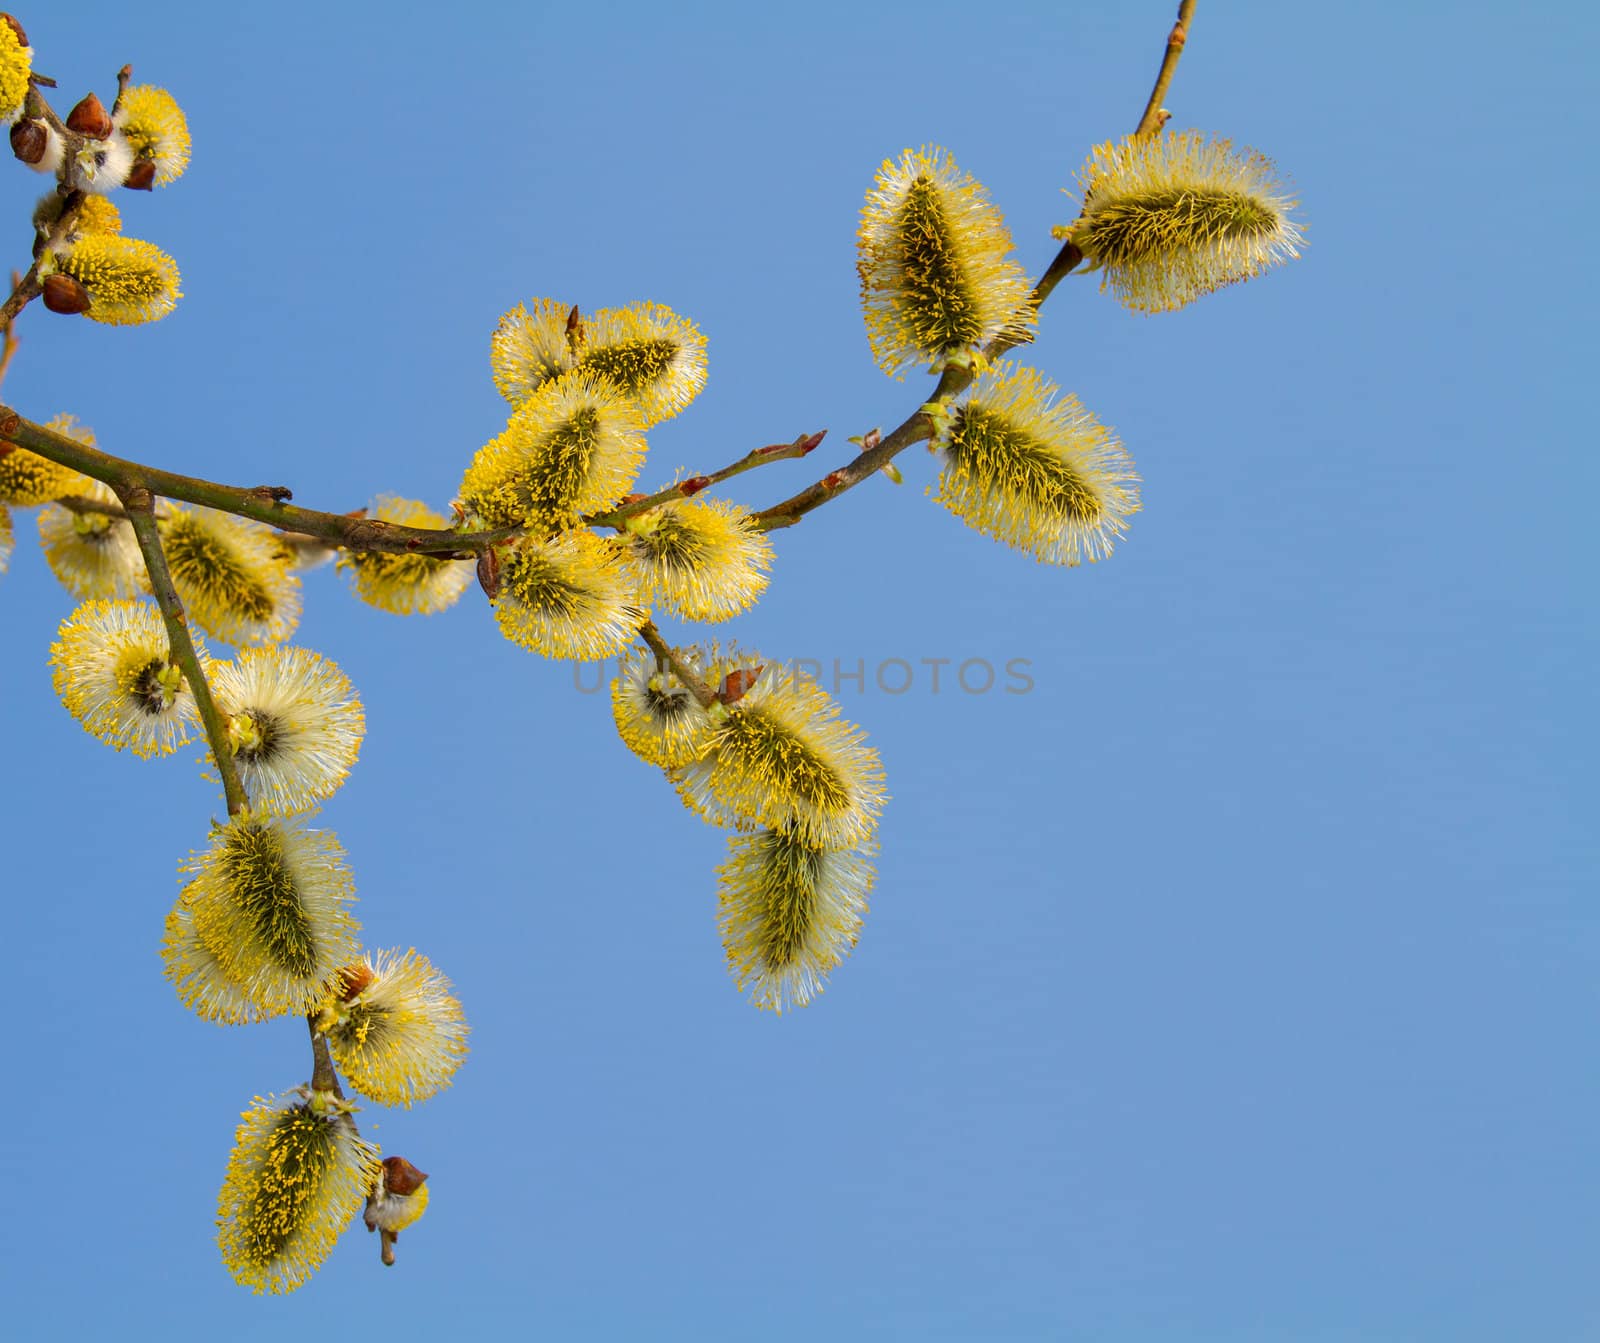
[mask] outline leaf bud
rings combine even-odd
[[[10,140],[13,154],[20,161],[31,166],[38,165],[43,158],[48,144],[48,133],[43,123],[35,120],[18,121],[10,130]]]
[[[391,1156],[382,1159],[385,1188],[390,1194],[408,1195],[414,1193],[427,1180],[428,1175],[401,1156]]]
[[[371,967],[361,961],[342,968],[337,977],[336,984],[342,1002],[350,1002],[366,989],[372,982],[375,976]]]
[[[123,184],[126,189],[149,191],[153,190],[157,170],[154,161],[147,159],[140,159],[135,162]]]
[[[499,595],[501,584],[501,568],[498,550],[490,545],[478,554],[476,572],[480,586],[489,600],[494,601]]]
[[[738,668],[728,673],[724,680],[722,689],[717,698],[724,704],[732,704],[741,700],[764,671],[764,666]]]
[[[45,307],[52,312],[69,315],[81,314],[89,310],[90,300],[87,289],[76,279],[63,273],[55,273],[46,277],[42,283],[42,296]]]
[[[109,138],[113,130],[113,120],[95,93],[89,92],[70,112],[65,123],[70,130],[92,139],[103,140]]]

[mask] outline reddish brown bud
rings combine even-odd
[[[48,143],[48,133],[41,121],[23,120],[15,124],[10,130],[10,140],[13,153],[17,159],[31,166],[36,165],[43,159]]]
[[[802,435],[796,441],[802,453],[806,454],[814,450],[826,437],[827,429],[808,435]]]
[[[723,687],[718,696],[719,700],[726,705],[738,702],[751,688],[764,670],[764,665],[751,668],[742,668],[732,671],[724,678]]]
[[[124,188],[146,191],[153,190],[156,172],[156,165],[151,159],[141,159],[136,161],[123,184]]]
[[[351,1001],[368,987],[375,977],[374,971],[365,962],[348,965],[338,972],[338,990],[342,1001],[347,1002]]]
[[[500,562],[497,550],[491,546],[479,553],[476,567],[477,577],[481,587],[487,597],[492,601],[498,597],[500,589]]]
[[[0,12],[0,22],[4,22],[12,30],[21,46],[26,47],[30,45],[26,34],[19,20],[9,13]]]
[[[821,483],[824,489],[831,491],[839,487],[844,478],[844,472],[836,470],[828,474]]]
[[[107,139],[114,129],[111,117],[95,93],[89,92],[70,112],[65,123],[70,130],[92,139]]]
[[[85,313],[90,307],[89,293],[82,284],[72,277],[61,273],[55,273],[45,278],[41,286],[44,305],[48,310],[61,314],[71,315]]]
[[[390,1156],[382,1160],[385,1188],[390,1193],[401,1195],[408,1195],[415,1192],[429,1178],[427,1174],[402,1157]]]
[[[709,477],[704,475],[695,475],[679,483],[678,490],[685,497],[691,497],[706,488],[712,483]]]

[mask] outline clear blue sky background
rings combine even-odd
[[[365,1111],[363,1125],[433,1174],[433,1207],[388,1272],[358,1227],[299,1295],[256,1300],[230,1281],[213,1246],[214,1203],[239,1109],[308,1075],[298,1022],[226,1032],[187,1016],[159,974],[161,923],[217,803],[192,754],[145,765],[89,739],[51,694],[46,650],[71,603],[46,572],[27,515],[1,598],[9,1041],[0,1263],[17,1338],[274,1339],[329,1326],[383,1335],[624,1339],[1575,1340],[1600,1338],[1593,675],[1593,10],[1588,6],[1204,4],[1169,99],[1177,120],[1257,146],[1295,178],[1312,242],[1304,260],[1169,317],[1132,317],[1082,278],[1058,289],[1029,358],[1119,430],[1144,477],[1146,507],[1110,563],[1055,571],[971,534],[924,497],[926,454],[777,536],[777,577],[759,610],[722,630],[775,656],[913,663],[911,691],[841,690],[889,771],[879,881],[859,949],[813,1007],[781,1019],[758,1013],[730,986],[716,933],[713,872],[725,845],[616,740],[606,699],[501,640],[476,591],[446,616],[405,622],[361,607],[329,570],[310,576],[300,641],[337,659],[363,693],[370,731],[353,778],[322,814],[349,849],[371,946],[419,946],[456,981],[475,1047],[453,1090],[413,1112]],[[287,482],[303,504],[346,510],[387,489],[443,503],[506,413],[487,374],[488,336],[503,309],[544,294],[592,308],[652,298],[695,318],[709,338],[710,385],[690,412],[653,432],[649,483],[827,426],[818,454],[740,479],[734,498],[765,505],[847,459],[846,435],[898,422],[924,393],[875,371],[858,314],[852,247],[860,201],[883,157],[937,142],[991,189],[1035,273],[1088,146],[1132,129],[1158,61],[1174,4],[217,5],[83,1],[21,11],[63,109],[126,62],[182,100],[195,133],[195,164],[178,187],[124,203],[126,226],[179,259],[186,298],[159,326],[117,331],[29,310],[5,399],[36,419],[74,411],[111,451],[238,483]],[[1029,694],[934,692],[921,658],[1030,660]],[[1,187],[11,266],[25,266],[36,179],[13,166]]]

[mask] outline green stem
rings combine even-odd
[[[149,490],[136,486],[119,489],[119,495],[140,546],[152,589],[167,628],[170,656],[181,669],[195,701],[223,786],[230,816],[239,814],[248,804],[222,718],[200,664],[166,560],[155,515],[153,496]]]

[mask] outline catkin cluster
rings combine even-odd
[[[163,502],[149,522],[87,429],[60,415],[26,447],[0,440],[0,574],[16,546],[11,508],[35,508],[46,564],[79,605],[62,623],[49,662],[65,709],[99,740],[147,759],[198,743],[226,783],[230,811],[183,864],[160,951],[181,1005],[222,1026],[304,1017],[313,1036],[313,1081],[255,1101],[241,1118],[218,1202],[219,1247],[235,1278],[256,1291],[287,1292],[307,1281],[360,1206],[390,1265],[395,1241],[429,1206],[428,1174],[362,1138],[334,1069],[367,1101],[406,1108],[448,1087],[466,1052],[467,1023],[448,980],[416,949],[365,949],[354,912],[355,882],[336,837],[313,822],[357,764],[366,724],[358,692],[331,659],[287,643],[301,618],[302,574],[335,554],[335,545],[196,503]],[[337,565],[362,601],[395,615],[432,614],[455,605],[476,575],[504,637],[547,658],[620,661],[610,696],[618,735],[703,821],[728,831],[728,856],[718,871],[718,927],[732,980],[757,1006],[779,1012],[810,1003],[857,941],[873,882],[885,780],[878,754],[801,667],[706,639],[668,646],[654,619],[717,624],[751,608],[769,583],[771,518],[701,492],[769,454],[804,456],[822,435],[641,495],[650,429],[688,407],[706,383],[706,341],[693,323],[652,301],[592,312],[540,297],[504,313],[490,340],[490,375],[510,409],[503,429],[471,455],[448,515],[390,493],[360,512],[363,532],[338,531]],[[1042,374],[1000,356],[1031,339],[1048,285],[1030,288],[999,210],[942,148],[922,148],[882,164],[858,226],[857,270],[870,351],[888,374],[928,369],[942,380],[912,421],[941,462],[932,497],[975,530],[1053,565],[1107,558],[1139,508],[1139,479],[1114,432]],[[62,120],[42,101],[21,23],[0,13],[0,116],[18,160],[56,182],[33,212],[36,294],[50,310],[126,326],[163,318],[180,298],[176,263],[152,244],[125,236],[113,192],[166,186],[183,174],[191,152],[186,118],[167,91],[122,79],[110,111],[91,92]],[[1081,262],[1131,311],[1167,312],[1297,255],[1304,235],[1267,159],[1193,132],[1145,134],[1095,148],[1081,175],[1081,212],[1056,230],[1062,272]],[[394,528],[432,529],[403,552],[359,541]]]

